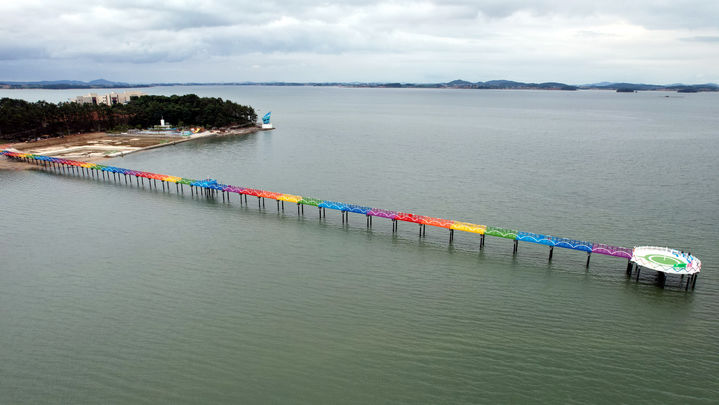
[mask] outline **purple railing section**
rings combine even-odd
[[[367,213],[367,215],[386,218],[391,219],[395,219],[397,215],[397,212],[395,211],[388,210],[376,208],[371,208]]]
[[[631,259],[633,252],[633,248],[628,248],[624,247],[614,246],[604,244],[594,243],[592,247],[592,253],[597,253],[611,256],[620,257]]]

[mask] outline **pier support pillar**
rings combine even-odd
[[[450,229],[450,234],[449,241],[451,245],[453,243],[454,233],[454,229]]]
[[[695,288],[696,282],[697,276],[698,278],[698,273],[695,273],[692,277],[692,290],[696,289]]]
[[[548,261],[551,261],[553,256],[553,254],[554,246],[550,246],[549,249],[549,254]]]
[[[590,263],[591,253],[592,252],[587,252],[587,256],[586,267],[588,268]]]
[[[480,241],[480,249],[483,249],[485,244],[485,234],[481,234]]]
[[[514,242],[513,250],[513,254],[517,254],[518,250],[518,240],[515,239]]]

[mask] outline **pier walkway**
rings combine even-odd
[[[342,222],[348,221],[349,212],[366,216],[367,227],[371,227],[373,218],[377,217],[391,220],[393,233],[397,231],[399,222],[415,223],[419,225],[419,236],[425,236],[427,226],[449,229],[449,242],[453,241],[455,230],[480,235],[479,248],[484,248],[486,235],[513,240],[513,253],[517,253],[519,241],[548,246],[549,250],[548,256],[551,261],[555,247],[586,252],[587,256],[586,266],[588,267],[592,253],[628,259],[626,274],[631,277],[634,270],[638,281],[641,268],[651,269],[660,273],[660,280],[663,286],[667,274],[680,275],[679,285],[687,289],[695,287],[697,277],[701,269],[701,261],[690,254],[674,249],[643,246],[631,248],[522,231],[507,228],[463,222],[347,203],[223,184],[211,179],[199,180],[127,169],[112,166],[12,151],[4,150],[0,153],[12,159],[28,162],[63,173],[90,176],[109,180],[111,175],[114,181],[121,181],[123,175],[125,183],[132,183],[133,177],[137,185],[145,186],[146,179],[149,187],[156,187],[159,180],[163,190],[170,191],[170,185],[175,184],[177,193],[184,192],[184,186],[188,186],[191,192],[211,197],[221,193],[223,200],[229,199],[231,194],[236,194],[247,203],[247,196],[255,196],[262,207],[266,199],[276,200],[278,210],[284,210],[284,202],[296,204],[298,215],[303,215],[305,206],[317,207],[320,218],[326,216],[326,209],[341,211]],[[686,283],[682,284],[686,275]]]

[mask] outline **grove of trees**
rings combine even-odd
[[[144,96],[133,99],[128,104],[108,106],[67,102],[56,104],[40,101],[32,103],[22,100],[6,98],[0,99],[0,139],[12,141],[24,141],[47,135],[52,137],[81,132],[104,131],[131,128],[146,128],[159,124],[161,117],[175,126],[202,126],[206,127],[245,126],[255,125],[257,116],[253,108],[217,98],[199,97],[193,94],[178,96]]]

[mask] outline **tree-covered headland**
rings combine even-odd
[[[32,103],[27,101],[7,98],[0,99],[0,139],[12,141],[27,141],[46,135],[51,137],[83,132],[122,130],[130,128],[147,128],[159,124],[161,118],[179,127],[202,126],[207,128],[233,126],[254,126],[257,120],[257,116],[253,108],[219,98],[201,97],[190,95],[157,96],[151,95],[134,98],[129,103],[109,106],[68,102],[56,104],[40,101]]]

